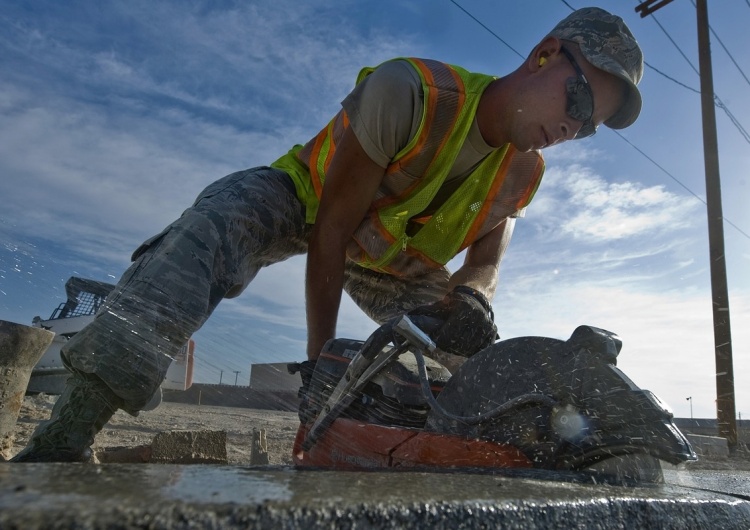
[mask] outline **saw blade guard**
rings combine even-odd
[[[623,342],[615,334],[592,326],[579,326],[567,341],[543,337],[521,337],[499,342],[472,357],[453,375],[437,398],[438,407],[433,407],[428,416],[426,430],[508,443],[518,447],[540,468],[568,470],[584,469],[611,457],[642,453],[675,464],[697,458],[688,440],[673,423],[673,415],[669,407],[650,391],[641,389],[615,366]],[[463,418],[482,416],[501,405],[525,395],[545,395],[554,405],[537,400],[477,423],[464,421]]]

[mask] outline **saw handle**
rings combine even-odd
[[[320,437],[340,415],[354,400],[357,396],[355,386],[363,387],[364,381],[360,381],[361,377],[376,358],[393,339],[392,328],[394,320],[382,325],[372,333],[354,357],[318,415],[302,443],[302,450],[307,451],[313,447]]]
[[[374,331],[362,346],[351,362],[308,432],[301,448],[306,451],[312,448],[321,436],[340,415],[357,397],[369,379],[373,377],[376,371],[368,370],[372,365],[376,367],[380,363],[387,364],[389,360],[406,350],[412,344],[417,351],[424,350],[432,353],[436,347],[429,334],[438,329],[441,324],[439,319],[423,316],[411,317],[404,315],[387,322]],[[395,348],[386,351],[386,347],[393,341]],[[376,358],[381,354],[386,356],[375,362]]]

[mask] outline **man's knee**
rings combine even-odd
[[[443,298],[448,291],[450,273],[444,269],[438,269],[426,275],[416,278],[401,278],[363,268],[350,263],[347,267],[347,276],[345,280],[345,289],[359,307],[371,318],[378,323],[382,324],[417,307],[438,301]]]
[[[110,306],[99,313],[93,322],[77,333],[61,349],[61,358],[64,364],[70,371],[97,376],[117,395],[124,401],[123,409],[131,413],[136,412],[145,406],[161,384],[171,361],[170,355],[174,355],[179,347],[175,348],[154,322],[147,322]]]

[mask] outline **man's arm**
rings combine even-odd
[[[450,278],[449,287],[451,289],[458,285],[466,285],[480,292],[489,300],[493,298],[497,285],[500,263],[508,247],[513,231],[515,223],[515,218],[507,218],[506,220],[480,239],[475,242],[468,248],[464,263]]]
[[[361,222],[368,210],[384,175],[385,170],[370,159],[362,148],[353,131],[350,127],[343,135],[327,173],[316,221],[312,232],[308,250],[306,278],[306,305],[308,334],[307,353],[308,359],[316,359],[326,341],[334,336],[343,287],[346,246],[356,228]]]
[[[492,344],[497,339],[497,328],[494,322],[494,315],[490,303],[496,288],[500,262],[506,250],[512,234],[515,219],[509,218],[469,247],[463,266],[452,275],[449,282],[449,291],[445,297],[437,302],[416,308],[409,312],[410,315],[431,317],[442,322],[438,328],[429,332],[437,347],[444,352],[464,357],[469,357]]]

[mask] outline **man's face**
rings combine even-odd
[[[516,100],[516,110],[512,131],[512,142],[521,151],[544,148],[568,140],[593,134],[595,127],[612,116],[622,104],[623,82],[614,76],[598,69],[589,64],[572,45],[545,57],[543,65],[527,78]],[[593,100],[593,113],[591,105]]]

